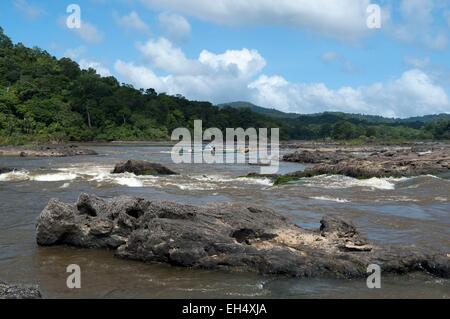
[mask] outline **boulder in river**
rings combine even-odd
[[[177,173],[166,167],[160,164],[146,161],[136,160],[129,160],[124,162],[123,162],[116,165],[112,173],[115,174],[128,172],[137,175],[177,175]]]
[[[0,167],[0,174],[8,173],[13,171],[13,169],[4,167]]]
[[[38,287],[37,286],[19,285],[11,285],[4,282],[0,281],[0,299],[41,299],[42,297]]]
[[[371,243],[361,235],[352,223],[333,216],[325,216],[321,221],[321,228],[316,230],[302,229],[272,210],[251,204],[227,203],[216,203],[205,206],[195,206],[165,201],[154,201],[125,196],[109,199],[104,199],[83,193],[75,204],[68,204],[52,198],[39,216],[36,228],[37,243],[42,246],[67,245],[85,248],[101,248],[113,250],[119,257],[153,263],[164,263],[177,266],[211,269],[245,270],[268,274],[279,274],[298,277],[316,277],[349,278],[365,277],[368,265],[376,263],[381,266],[383,273],[406,273],[416,271],[424,271],[444,277],[450,277],[450,255],[434,254],[412,247],[400,247],[382,246]]]

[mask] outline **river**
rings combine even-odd
[[[109,145],[90,146],[100,155],[59,158],[26,158],[6,157],[0,158],[0,166],[15,167],[20,171],[0,175],[0,279],[13,283],[38,283],[45,298],[445,298],[450,298],[450,280],[433,277],[425,274],[412,274],[404,276],[382,276],[382,289],[368,289],[365,280],[296,279],[279,276],[264,276],[253,273],[240,273],[186,269],[162,265],[153,265],[116,258],[111,251],[86,250],[67,247],[38,247],[35,242],[35,220],[51,197],[74,203],[82,192],[109,197],[127,194],[153,200],[170,200],[182,203],[201,204],[212,202],[243,202],[270,207],[290,218],[301,227],[318,229],[321,216],[335,214],[350,219],[365,236],[378,243],[412,245],[438,252],[450,253],[450,181],[432,176],[422,176],[413,178],[360,180],[339,176],[317,176],[275,188],[268,179],[239,178],[251,172],[259,172],[258,167],[242,164],[174,164],[171,159],[169,145]],[[176,176],[138,177],[131,174],[110,175],[115,163],[127,159],[142,159],[163,164],[181,174]],[[82,289],[68,289],[66,285],[66,267],[71,264],[79,264],[82,271]],[[304,165],[280,162],[280,173],[302,170]]]

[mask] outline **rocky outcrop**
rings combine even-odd
[[[321,151],[314,151],[304,150],[302,151],[298,151],[283,156],[283,161],[291,162],[295,162],[308,164],[325,163],[323,162],[332,163],[336,163],[343,159],[349,157],[341,152]]]
[[[117,164],[114,169],[112,173],[115,174],[128,172],[137,175],[177,175],[177,173],[164,166],[160,164],[145,161],[137,160],[128,160],[128,161]]]
[[[0,281],[0,299],[41,299],[42,297],[38,287],[36,286],[13,285],[10,285]]]
[[[8,147],[0,148],[0,156],[9,156],[32,157],[66,157],[86,155],[98,155],[95,151],[87,149],[80,148],[75,145],[51,145],[47,146],[38,146],[29,148],[21,147]]]
[[[332,216],[322,218],[320,230],[312,231],[300,228],[272,210],[251,205],[218,203],[207,206],[194,206],[162,201],[151,201],[139,198],[121,197],[106,200],[83,193],[76,204],[67,204],[52,198],[38,218],[36,229],[37,243],[42,246],[57,245],[68,245],[86,248],[102,248],[114,250],[118,257],[154,263],[165,263],[176,266],[210,269],[249,270],[267,274],[280,274],[299,277],[320,277],[349,278],[366,276],[367,265],[377,263],[385,273],[402,273],[417,271],[425,271],[445,277],[450,277],[450,261],[448,255],[432,255],[411,247],[383,247],[368,242],[351,223]]]
[[[380,149],[365,149],[365,152],[333,151],[319,151],[313,152],[305,150],[297,152],[284,156],[283,160],[305,163],[309,163],[316,164],[301,172],[291,173],[277,178],[274,184],[281,184],[285,182],[301,178],[325,174],[342,175],[357,178],[388,177],[407,177],[431,174],[436,175],[448,174],[450,171],[450,148],[445,146],[432,148],[421,146],[423,147]]]

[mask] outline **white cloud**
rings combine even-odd
[[[129,30],[134,31],[145,32],[143,33],[149,32],[149,27],[140,17],[137,12],[133,11],[127,15],[123,16],[119,16],[115,13],[114,17],[118,25],[123,28]]]
[[[266,64],[266,62],[256,50],[241,49],[243,50],[228,50],[221,54],[212,53],[206,50],[202,51],[197,59],[188,59],[180,48],[176,47],[167,38],[160,38],[156,40],[150,40],[144,44],[138,44],[138,49],[152,66],[159,70],[178,75],[189,75],[228,74],[234,77],[239,77],[248,78],[256,74],[263,69]]]
[[[164,12],[159,15],[159,22],[162,29],[165,35],[169,38],[175,41],[182,41],[186,39],[190,36],[191,30],[191,26],[187,20],[182,16],[172,13]]]
[[[115,70],[121,75],[138,87],[146,88],[151,87],[170,94],[182,94],[191,98],[215,101],[227,101],[245,96],[248,92],[247,87],[253,76],[258,74],[267,63],[256,50],[228,50],[220,54],[216,54],[203,49],[196,60],[187,58],[182,50],[176,47],[168,40],[164,38],[156,40],[151,40],[144,44],[138,45],[138,49],[142,52],[151,67],[145,66],[138,66],[133,63],[128,63],[118,60],[115,65]],[[152,68],[170,74],[166,76],[158,76]]]
[[[417,69],[412,69],[402,74],[401,78],[385,83],[376,83],[372,85],[354,88],[346,86],[336,90],[329,89],[324,83],[307,84],[303,83],[291,83],[279,76],[270,77],[263,75],[253,82],[249,84],[249,88],[253,90],[253,101],[263,106],[275,107],[284,111],[303,113],[314,113],[328,110],[369,114],[377,114],[392,117],[406,117],[414,115],[423,115],[433,113],[450,112],[450,104],[449,99],[444,89],[434,83],[427,74]]]
[[[344,87],[337,89],[330,89],[323,83],[292,83],[280,76],[270,76],[262,74],[267,61],[255,50],[244,49],[238,50],[229,50],[218,54],[203,50],[197,59],[187,58],[183,51],[164,38],[156,39],[138,47],[148,60],[149,65],[140,65],[119,60],[115,63],[115,70],[119,75],[140,88],[151,88],[170,94],[181,94],[191,99],[210,101],[214,103],[221,103],[236,100],[248,100],[262,106],[276,108],[283,111],[302,113],[313,113],[329,110],[400,117],[433,113],[450,112],[450,102],[445,90],[434,82],[430,76],[423,71],[414,68],[404,73],[397,79],[359,87]],[[341,56],[329,53],[322,58],[331,62],[335,61]],[[420,60],[409,59],[410,64],[420,64]],[[155,68],[166,75],[157,74]]]
[[[81,28],[69,29],[74,31],[80,38],[86,42],[91,43],[98,43],[102,41],[103,39],[103,35],[95,26],[90,23],[83,20],[82,19]]]
[[[144,44],[138,44],[138,49],[153,66],[160,70],[177,74],[193,74],[201,72],[201,66],[198,61],[188,59],[180,48],[174,47],[172,43],[165,38],[160,38],[156,40],[150,40]]]
[[[25,0],[14,0],[13,3],[15,8],[19,11],[23,13],[27,17],[31,19],[34,19],[40,17],[45,11],[40,7],[36,5],[33,5],[29,3]]]
[[[271,25],[279,25],[305,29],[315,32],[326,34],[340,39],[351,40],[361,37],[369,31],[366,25],[367,14],[366,10],[371,0],[342,0],[338,1],[322,0],[245,0],[193,0],[189,1],[179,0],[140,0],[153,9],[172,10],[204,20],[225,25],[241,25],[248,24]]]
[[[80,68],[86,70],[91,68],[96,70],[98,74],[104,77],[111,76],[111,74],[110,70],[101,63],[96,61],[92,60],[81,59],[79,62]]]
[[[249,50],[245,48],[241,50],[228,50],[221,54],[215,54],[205,50],[202,51],[199,57],[199,61],[213,70],[217,72],[223,72],[231,74],[236,77],[249,78],[258,73],[266,66],[266,62],[256,50]]]
[[[133,63],[129,63],[117,60],[114,66],[115,70],[123,77],[131,81],[134,85],[140,88],[153,88],[159,92],[167,90],[162,81],[158,76],[156,76],[152,70],[146,67],[142,66],[137,66]]]

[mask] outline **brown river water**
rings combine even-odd
[[[242,202],[269,207],[288,217],[298,225],[307,228],[318,228],[320,217],[329,214],[336,214],[351,220],[363,234],[372,240],[381,243],[411,245],[433,251],[450,253],[450,181],[432,176],[423,176],[412,178],[359,180],[345,177],[325,176],[304,179],[295,183],[274,188],[268,179],[238,178],[248,173],[259,171],[258,167],[242,164],[174,164],[171,159],[169,146],[155,145],[100,145],[88,147],[97,151],[100,155],[63,158],[0,158],[0,166],[21,168],[18,172],[0,175],[0,279],[12,283],[38,284],[45,298],[450,298],[450,280],[417,273],[404,276],[382,276],[382,289],[368,289],[365,280],[296,279],[279,276],[265,276],[252,273],[196,270],[117,259],[110,251],[80,249],[69,247],[38,247],[35,242],[35,220],[50,198],[56,198],[73,203],[82,192],[111,197],[125,194],[155,200],[170,200],[182,203],[201,204],[212,202]],[[178,172],[180,176],[155,177],[137,177],[131,174],[110,175],[114,164],[125,159],[142,159],[161,163]],[[66,285],[66,267],[71,264],[79,264],[82,272],[82,289],[68,289]],[[302,170],[304,165],[281,162],[280,173]]]

